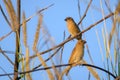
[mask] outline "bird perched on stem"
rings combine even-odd
[[[83,58],[84,54],[84,44],[87,42],[84,40],[78,40],[77,44],[76,45],[73,50],[69,60],[69,64],[76,63],[80,62]],[[73,64],[73,65],[67,67],[66,69],[67,71],[66,70],[66,75],[68,75],[69,70],[74,66],[78,65],[77,64]]]
[[[73,36],[77,35],[80,31],[81,32],[78,26],[75,22],[72,17],[67,17],[66,19],[65,17],[66,24],[67,22],[67,27],[70,34]],[[82,36],[82,34],[80,34],[77,38],[77,40],[80,40]]]
[[[78,40],[78,41],[75,46],[73,50],[69,60],[69,64],[72,64],[69,66],[66,67],[68,68],[65,68],[59,78],[59,80],[62,80],[62,76],[66,73],[67,76],[68,74],[70,69],[75,66],[80,65],[80,63],[83,59],[84,53],[84,44],[87,42],[84,40],[80,40],[82,39]]]

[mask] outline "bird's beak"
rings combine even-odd
[[[88,43],[84,40],[83,41],[84,43]]]
[[[67,21],[67,18],[63,19],[66,21]]]

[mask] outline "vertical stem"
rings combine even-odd
[[[18,29],[19,32],[20,33],[20,23],[21,17],[20,19],[21,15],[21,0],[17,0],[17,14],[18,18],[19,30]],[[21,35],[19,33],[19,36]]]
[[[17,16],[18,20],[19,24],[18,22],[19,26],[19,28],[16,32],[16,50],[15,59],[14,72],[14,80],[18,80],[19,79],[18,76],[19,63],[19,59],[20,47],[20,7],[21,9],[20,2],[22,1],[18,0],[17,1],[17,14],[18,18]]]
[[[117,46],[117,54],[118,58],[117,56],[118,62],[118,76],[120,76],[120,22],[117,27],[117,44],[119,44],[115,46]]]
[[[19,54],[20,50],[19,39],[19,31],[16,31],[16,48],[15,59],[14,72],[14,80],[18,80],[18,74],[19,62]]]

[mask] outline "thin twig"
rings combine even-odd
[[[61,50],[60,59],[60,65],[62,62],[62,58],[64,47],[64,45]],[[64,42],[65,38],[66,35],[64,30],[63,40]]]
[[[2,51],[1,46],[0,49],[1,52],[7,59],[13,66],[14,64],[8,56]]]
[[[1,11],[3,16],[10,27],[11,27],[11,25],[6,15],[3,10],[1,5],[0,4],[0,9]]]
[[[45,60],[45,62],[46,62],[52,58],[62,47],[61,47],[57,49],[53,54],[49,56],[50,57]],[[33,68],[33,70],[34,70],[40,67],[41,66],[43,65],[41,64],[39,64],[39,65]]]
[[[78,13],[80,18],[81,18],[80,11],[80,4],[79,0],[77,0],[78,2]]]
[[[94,63],[92,57],[90,53],[90,51],[87,43],[86,45],[87,53],[88,53],[90,60],[92,63],[93,65]]]
[[[14,31],[10,31],[10,32],[0,38],[0,42],[1,41],[12,33]]]
[[[47,7],[40,9],[42,10],[36,11],[38,12],[34,14],[27,19],[26,18],[26,22],[27,22],[33,18],[35,16],[39,14],[43,11],[53,6],[55,4],[52,4]],[[22,24],[19,25],[22,26]]]
[[[13,51],[1,50],[0,49],[0,53],[5,52],[3,53],[10,54],[15,54],[15,52]]]
[[[5,73],[7,73],[1,66],[0,69]],[[7,76],[10,78],[8,79],[13,80],[11,76],[9,75]]]
[[[104,0],[105,4],[108,9],[108,10],[111,14],[112,11],[109,4],[111,4],[107,2],[110,0]],[[112,18],[111,18],[113,22],[114,20],[113,16]]]
[[[116,76],[110,72],[100,67],[94,65],[88,64],[81,64],[81,66],[87,66],[95,68],[105,72],[112,76],[113,78],[117,78],[117,76]],[[27,71],[23,72],[19,72],[19,74],[24,74],[32,72],[40,71],[43,70],[52,69],[52,66],[48,67],[47,67],[34,70]],[[59,65],[55,65],[56,68],[61,67],[70,66],[74,64],[75,63],[71,64],[65,64]],[[0,76],[15,75],[13,74],[15,73],[10,73],[6,74],[0,74]]]
[[[80,24],[85,17],[90,6],[92,2],[92,0],[90,0],[90,2],[89,3],[83,16],[79,22],[78,25]]]

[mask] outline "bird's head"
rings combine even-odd
[[[69,21],[74,19],[71,17],[67,17],[66,16],[65,21]]]

